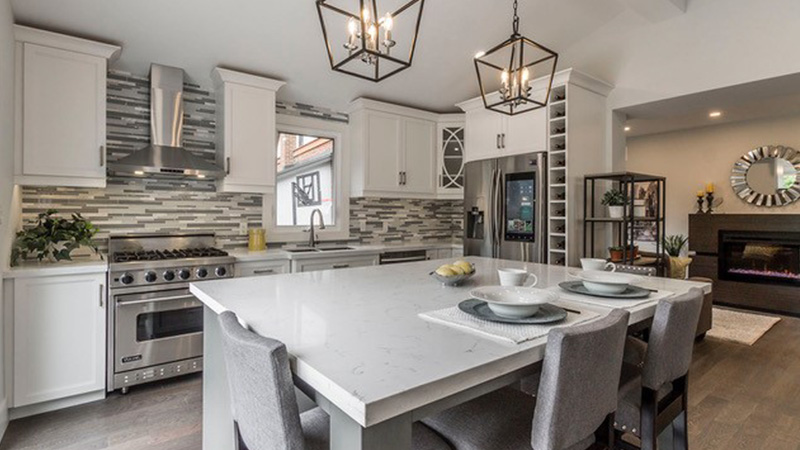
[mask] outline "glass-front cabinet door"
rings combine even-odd
[[[464,141],[465,129],[464,122],[440,123],[438,136],[439,142],[439,184],[438,189],[440,195],[451,196],[459,198],[463,196],[464,178]]]

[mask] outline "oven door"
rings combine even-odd
[[[115,314],[114,366],[117,373],[150,366],[202,356],[203,305],[190,293],[188,288],[155,291],[154,292],[125,294],[114,296]]]

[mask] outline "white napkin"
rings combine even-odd
[[[586,304],[610,308],[614,308],[629,309],[639,305],[652,302],[656,302],[664,298],[671,297],[674,293],[670,291],[661,290],[651,293],[648,297],[639,299],[627,299],[605,298],[578,294],[567,291],[558,286],[554,286],[547,289],[559,293],[559,300],[578,302]]]
[[[547,324],[525,325],[498,323],[480,319],[462,311],[457,306],[418,314],[422,319],[468,331],[490,338],[507,343],[518,344],[547,335],[550,329],[574,325],[599,317],[599,314],[589,311],[581,311],[581,315],[570,312],[564,320],[556,323]]]

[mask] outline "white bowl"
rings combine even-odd
[[[474,298],[480,300],[485,301],[490,309],[498,316],[508,318],[523,318],[535,315],[538,311],[541,305],[554,302],[560,296],[555,292],[535,288],[523,287],[501,286],[486,286],[470,290],[470,295]]]
[[[633,282],[633,278],[623,274],[599,271],[582,271],[577,277],[582,280],[587,290],[600,294],[619,294],[625,291],[628,287]]]

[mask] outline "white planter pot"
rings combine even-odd
[[[608,209],[609,217],[615,219],[623,218],[624,214],[624,206],[608,206]]]

